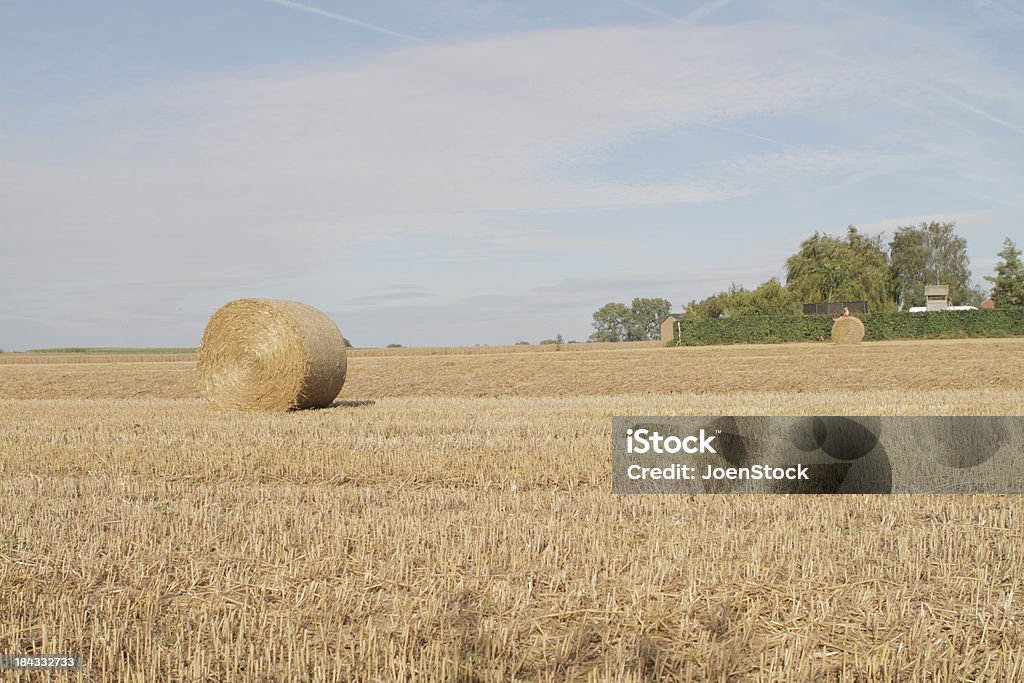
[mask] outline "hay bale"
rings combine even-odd
[[[283,411],[297,409],[326,407],[336,398],[345,381],[347,364],[344,340],[339,329],[327,315],[315,308],[298,302],[261,299],[238,299],[227,304],[215,312],[204,331],[198,355],[198,377],[201,394],[214,406],[224,409],[251,411]]]
[[[837,319],[834,323],[831,335],[832,341],[837,344],[855,344],[859,343],[863,340],[865,333],[865,329],[862,321],[858,318],[851,316]]]

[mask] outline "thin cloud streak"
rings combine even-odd
[[[691,25],[699,21],[705,17],[729,5],[734,0],[712,0],[712,1],[695,9],[677,21],[681,25]]]
[[[927,89],[959,107],[1011,131],[1024,135],[1024,129],[1014,124],[992,114],[959,98],[958,98],[935,86],[931,86]]]
[[[328,18],[379,33],[419,43],[425,43],[422,39],[348,16],[332,12],[289,0],[264,0],[267,2]]]
[[[672,15],[657,8],[649,5],[638,0],[619,0],[620,3],[640,10],[652,16],[675,22],[678,19]]]
[[[704,127],[750,138],[759,140],[793,149],[799,149],[799,146],[779,140],[747,132],[733,128],[723,126],[709,123],[703,123],[699,122],[696,124]]]
[[[674,23],[683,26],[693,25],[705,17],[731,4],[734,0],[713,0],[694,9],[681,18],[638,0],[617,0],[622,4],[638,9],[648,14]]]

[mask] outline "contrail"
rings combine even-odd
[[[987,120],[1014,132],[1024,135],[1024,129],[1013,123],[1005,120],[946,92],[935,86],[927,86],[928,90],[946,99],[954,104]]]
[[[714,0],[696,8],[681,18],[673,15],[639,0],[617,0],[621,3],[633,7],[653,16],[658,17],[682,25],[690,25],[730,4],[734,0]]]
[[[415,42],[422,43],[423,40],[413,36],[388,29],[384,27],[347,16],[314,7],[290,0],[264,0],[268,2],[328,18],[379,33]]]
[[[683,17],[678,18],[638,0],[617,0],[623,4],[634,7],[654,16],[659,17],[680,25],[687,25],[692,24],[733,2],[733,0],[714,0],[696,8]],[[696,122],[697,125],[778,145],[798,150],[798,146],[779,140],[715,124]]]
[[[799,146],[779,140],[727,127],[709,123],[695,122],[698,125],[708,128],[763,141],[782,146],[794,149],[799,149]]]
[[[924,85],[925,89],[937,95],[954,104],[960,108],[1006,129],[1024,135],[1024,129],[1012,122],[989,113],[975,105],[951,94],[935,85]],[[858,66],[858,62],[837,52],[822,49],[817,51],[830,57]],[[926,111],[905,97],[900,97],[899,101],[910,110]],[[952,123],[942,117],[938,117],[948,123]],[[934,116],[940,116],[932,112],[928,112]],[[953,124],[962,129],[958,124]]]
[[[678,20],[678,24],[687,25],[692,24],[730,4],[734,0],[712,0],[711,2],[696,8],[682,18]]]
[[[655,7],[649,5],[638,0],[619,0],[620,3],[633,7],[653,16],[673,22],[677,21],[676,17]]]

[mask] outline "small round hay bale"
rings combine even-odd
[[[831,335],[832,341],[837,344],[858,344],[863,340],[865,333],[865,329],[861,320],[856,317],[851,316],[847,317],[841,317],[834,322]]]
[[[326,407],[336,398],[345,381],[347,362],[344,340],[340,331],[333,321],[320,310],[299,302],[259,299],[238,299],[225,305],[214,313],[204,331],[198,355],[198,381],[201,394],[214,406],[224,409],[248,411],[281,411]]]

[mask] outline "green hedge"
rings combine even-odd
[[[865,340],[990,337],[1024,336],[1024,309],[1020,308],[987,310],[947,311],[924,313],[873,313],[861,316],[866,328]],[[676,327],[676,344],[682,336],[682,345],[706,345],[748,343],[774,343],[830,340],[833,317],[824,315],[780,316],[746,316],[698,321],[683,321]]]

